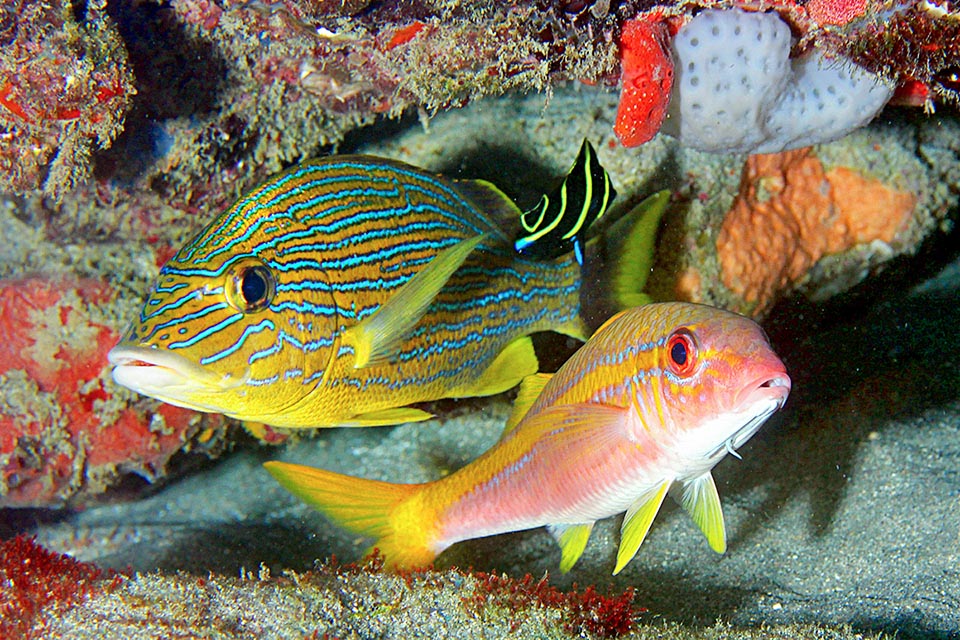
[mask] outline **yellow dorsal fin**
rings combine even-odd
[[[486,238],[486,233],[458,243],[440,252],[425,268],[410,279],[382,306],[368,318],[344,332],[342,339],[343,344],[353,347],[355,354],[355,367],[359,368],[384,361],[392,355],[403,338],[422,317],[431,303],[450,277],[463,263],[472,251]]]
[[[667,480],[656,486],[645,493],[629,508],[624,518],[621,528],[621,539],[618,551],[614,575],[618,574],[635,555],[646,536],[661,506],[672,480]]]
[[[664,190],[649,196],[611,226],[605,235],[608,248],[608,268],[611,293],[615,307],[619,310],[630,308],[651,302],[651,297],[643,292],[653,266],[655,255],[657,231],[669,201],[670,191]]]
[[[585,548],[592,530],[594,523],[571,524],[548,525],[547,529],[557,541],[561,548],[561,554],[560,571],[567,574],[581,556]]]
[[[718,553],[724,553],[726,549],[725,528],[721,504],[715,483],[711,473],[707,473],[698,477],[684,482],[678,501],[704,534],[711,548]]]
[[[520,422],[527,413],[539,395],[543,388],[555,374],[547,373],[535,373],[535,374],[524,377],[520,383],[517,397],[514,403],[512,411],[507,421],[501,438],[513,430]]]

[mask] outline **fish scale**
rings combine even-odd
[[[111,355],[117,382],[171,403],[283,427],[391,424],[430,417],[410,404],[443,398],[490,394],[506,390],[538,368],[528,334],[553,329],[584,340],[586,331],[580,312],[581,267],[572,252],[548,258],[518,255],[508,230],[519,225],[520,210],[491,184],[451,181],[399,162],[364,156],[340,156],[306,162],[266,181],[218,216],[165,265],[139,319]],[[598,163],[568,179],[584,182],[607,176]],[[251,276],[258,278],[248,289],[270,298],[247,308],[243,286]],[[404,295],[421,307],[407,311],[397,306]],[[570,193],[590,193],[592,188],[579,186]],[[570,202],[582,217],[582,203]],[[609,187],[603,207],[613,198]],[[572,235],[579,248],[581,235]]]
[[[546,525],[561,546],[561,571],[569,570],[583,552],[596,520],[625,512],[614,573],[620,572],[639,549],[668,491],[677,486],[673,493],[718,553],[727,547],[720,501],[710,470],[728,453],[746,441],[786,400],[791,383],[782,363],[773,352],[759,326],[747,318],[714,308],[686,303],[659,303],[628,310],[609,320],[554,376],[538,375],[525,380],[503,437],[497,444],[469,464],[433,482],[404,485],[364,479],[288,463],[269,462],[264,465],[284,487],[350,531],[373,539],[389,567],[418,567],[429,563],[448,546],[463,540]]]

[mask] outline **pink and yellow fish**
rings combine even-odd
[[[446,548],[459,541],[546,525],[561,547],[560,570],[568,572],[582,554],[595,521],[626,511],[614,573],[620,572],[638,550],[669,489],[693,518],[714,550],[721,553],[727,548],[720,500],[710,471],[722,458],[744,444],[786,400],[792,384],[781,361],[772,350],[760,326],[745,317],[706,306],[683,303],[659,303],[627,310],[608,321],[554,376],[531,376],[522,385],[516,409],[500,442],[470,464],[443,479],[421,484],[396,484],[353,477],[293,464],[269,462],[264,466],[286,488],[347,530],[372,538],[391,568],[425,566]]]

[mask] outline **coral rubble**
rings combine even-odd
[[[111,306],[117,293],[105,283],[89,280],[46,279],[35,277],[0,281],[0,399],[0,506],[46,506],[70,501],[77,503],[101,492],[123,473],[135,472],[151,480],[163,475],[167,460],[206,430],[203,437],[210,440],[223,421],[218,416],[203,416],[172,406],[131,400],[129,396],[110,382],[105,355],[119,337],[99,308]]]
[[[106,14],[104,1],[88,1],[76,12],[69,0],[17,0],[0,9],[0,115],[0,190],[17,193],[40,189],[58,197],[89,178],[92,168],[90,157],[94,150],[108,148],[123,128],[125,114],[136,91],[126,49],[113,22]]]

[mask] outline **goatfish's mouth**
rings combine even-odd
[[[760,380],[754,385],[747,385],[745,396],[738,402],[742,408],[736,413],[747,417],[746,421],[713,450],[706,456],[711,458],[725,452],[740,457],[735,451],[744,444],[755,434],[771,415],[783,407],[791,389],[791,380],[785,373]]]
[[[199,400],[236,387],[244,383],[242,376],[223,375],[215,373],[195,362],[166,350],[132,345],[121,343],[112,349],[107,355],[109,362],[114,365],[112,375],[115,382],[136,392],[159,399],[170,404],[206,412],[221,412],[221,408],[212,403]]]

